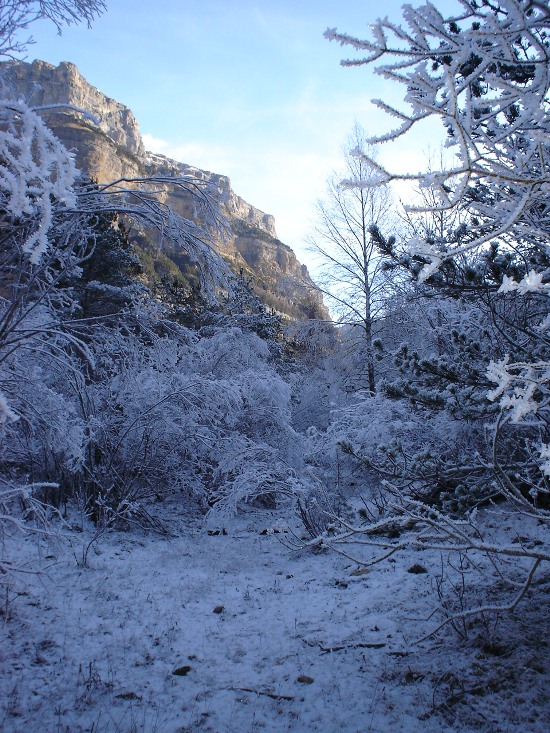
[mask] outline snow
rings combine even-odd
[[[0,99],[0,149],[2,153],[2,165],[0,169],[0,187],[7,212],[16,217],[35,217],[35,231],[28,236],[21,249],[30,256],[32,264],[38,264],[49,247],[48,234],[52,226],[53,214],[52,201],[58,199],[69,208],[75,204],[74,184],[76,177],[76,170],[73,158],[47,127],[38,114],[21,102],[16,103]]]
[[[82,244],[98,235],[86,214],[121,212],[158,228],[204,270],[203,294],[213,296],[217,285],[227,286],[225,267],[195,223],[170,211],[155,195],[169,184],[197,197],[212,227],[222,226],[193,176],[124,180],[76,191],[74,160],[26,103],[0,101],[0,193],[5,211],[1,394],[0,579],[0,729],[9,733],[244,731],[541,733],[550,729],[547,603],[550,592],[548,533],[547,481],[550,470],[548,427],[550,364],[544,339],[533,337],[529,324],[546,329],[547,309],[529,298],[525,309],[438,301],[433,327],[428,306],[412,308],[396,329],[418,353],[401,347],[394,367],[413,374],[412,403],[354,392],[366,348],[326,346],[308,326],[291,375],[273,321],[241,300],[237,317],[204,315],[204,327],[194,333],[165,320],[170,312],[151,300],[137,303],[118,326],[108,317],[74,331],[69,320],[83,304],[70,286],[88,255]],[[534,123],[548,132],[548,58],[541,34],[548,24],[541,8],[520,0],[499,0],[509,15],[460,0],[465,12],[455,32],[431,5],[403,11],[411,36],[387,20],[377,22],[372,43],[329,31],[327,37],[368,53],[365,63],[390,55],[398,60],[378,70],[387,78],[407,83],[411,117],[378,102],[405,124],[377,141],[391,140],[431,114],[441,117],[458,147],[459,166],[446,172],[394,176],[363,154],[375,176],[353,178],[353,187],[404,179],[435,186],[442,202],[423,209],[430,215],[460,204],[468,186],[489,185],[468,208],[482,219],[482,228],[447,249],[416,238],[408,252],[427,257],[418,279],[424,281],[449,257],[466,254],[500,237],[539,270],[505,277],[499,295],[547,294],[547,136],[530,135]],[[168,531],[100,531],[75,512],[79,501],[84,515],[130,521],[149,516]],[[54,517],[48,531],[29,531],[48,510],[32,490],[57,503],[72,496],[67,525]],[[505,418],[480,429],[485,407],[481,365],[493,356],[486,373]],[[76,20],[69,0],[58,0],[46,14],[56,22]],[[489,492],[495,502],[506,496],[515,510],[473,509]],[[372,568],[351,559],[361,550],[385,554]],[[305,524],[321,535],[309,543],[293,507],[299,496]],[[78,0],[79,13],[89,20],[103,5],[94,0]],[[287,509],[250,512],[255,498],[272,507],[275,493]],[[455,520],[442,512],[465,502],[469,520]],[[466,89],[482,74],[487,90],[479,97]],[[355,508],[347,493],[363,485],[366,499]],[[395,297],[395,312],[396,324],[411,302]],[[505,422],[522,424],[527,430],[501,434]],[[372,481],[371,465],[396,483]],[[479,65],[465,77],[468,59],[479,52]],[[501,79],[502,59],[519,68]],[[117,287],[93,281],[94,295]],[[328,525],[323,506],[342,517]],[[516,349],[503,359],[500,338]],[[265,343],[253,332],[269,326]],[[27,520],[12,511],[21,500]],[[448,50],[451,62],[431,63]],[[407,396],[397,381],[393,397]],[[246,514],[231,516],[248,501]],[[516,598],[516,611],[502,611]]]
[[[0,675],[1,692],[0,729],[8,733],[35,731],[133,731],[173,733],[187,731],[278,731],[443,733],[452,731],[535,732],[547,730],[550,714],[547,692],[550,676],[545,602],[550,588],[548,582],[538,581],[537,602],[526,600],[514,615],[477,622],[464,642],[450,629],[418,645],[413,641],[436,624],[429,616],[437,604],[436,586],[442,562],[437,553],[393,558],[367,572],[354,575],[357,566],[334,552],[309,553],[291,547],[302,532],[294,517],[266,511],[237,519],[227,533],[207,531],[201,517],[193,517],[175,500],[154,505],[170,533],[113,532],[98,536],[89,549],[87,567],[81,559],[94,535],[91,526],[64,531],[65,538],[5,533],[2,553],[16,566],[42,572],[5,574]],[[428,572],[416,574],[406,571],[419,560]]]

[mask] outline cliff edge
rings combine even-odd
[[[298,261],[292,249],[277,239],[274,217],[259,210],[236,195],[227,176],[214,173],[146,151],[135,116],[130,109],[90,85],[73,63],[63,62],[56,66],[38,60],[31,63],[13,61],[0,63],[0,81],[3,97],[25,100],[32,107],[68,105],[76,109],[61,107],[39,111],[45,122],[66,147],[74,153],[77,167],[87,176],[103,184],[121,178],[134,178],[155,175],[192,175],[208,183],[215,192],[230,231],[228,239],[216,243],[217,248],[235,272],[241,271],[252,278],[255,291],[266,305],[291,318],[326,318],[328,314],[319,293],[314,290],[307,268]],[[192,202],[183,196],[166,191],[165,201],[173,210],[189,218],[193,218]],[[83,110],[92,114],[94,121],[77,110]],[[177,259],[179,268],[186,267]]]

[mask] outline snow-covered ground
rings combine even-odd
[[[270,530],[285,523],[269,513],[243,517],[225,534],[210,534],[200,520],[191,520],[177,505],[165,503],[161,508],[170,536],[139,532],[115,532],[101,536],[88,552],[88,566],[82,566],[82,553],[90,539],[91,529],[69,532],[69,542],[18,534],[4,536],[3,555],[25,571],[40,568],[41,573],[8,573],[3,576],[0,664],[1,694],[0,729],[8,733],[142,732],[150,733],[286,731],[442,733],[446,731],[484,731],[488,733],[532,733],[550,730],[548,608],[550,585],[542,574],[537,586],[514,613],[475,624],[464,641],[450,628],[417,645],[412,642],[436,624],[427,618],[439,601],[435,589],[443,568],[437,555],[420,557],[428,572],[417,574],[406,572],[419,558],[402,555],[355,576],[356,565],[336,553],[292,550],[288,545],[290,535]],[[291,518],[285,522],[300,533],[300,526]]]

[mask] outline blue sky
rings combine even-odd
[[[365,0],[155,0],[107,0],[107,12],[89,28],[73,25],[58,36],[50,23],[35,23],[31,30],[36,42],[29,50],[27,60],[38,58],[56,64],[62,61],[73,61],[90,83],[133,110],[148,148],[205,169],[229,175],[235,192],[257,207],[275,216],[279,237],[295,249],[302,261],[309,261],[302,242],[311,227],[314,203],[325,191],[325,181],[341,160],[341,149],[356,120],[371,134],[387,130],[392,121],[373,107],[369,99],[380,97],[396,102],[403,97],[400,87],[386,85],[367,68],[342,68],[338,62],[352,51],[325,40],[322,33],[330,26],[363,38],[369,36],[369,24],[382,14],[399,19],[402,0],[386,0],[382,3]],[[407,148],[383,151],[383,161],[421,168],[431,141],[415,138]],[[437,1],[439,9],[454,7],[452,0]]]

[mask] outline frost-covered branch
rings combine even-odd
[[[521,601],[531,586],[536,572],[540,565],[550,561],[550,548],[544,542],[532,543],[514,538],[515,544],[486,540],[477,520],[477,511],[472,512],[466,519],[454,519],[435,508],[409,498],[397,487],[385,482],[392,498],[385,508],[384,515],[376,520],[360,524],[355,524],[338,515],[329,515],[330,523],[328,529],[313,539],[298,546],[315,549],[327,547],[353,561],[361,568],[371,568],[394,555],[410,550],[417,552],[435,551],[447,554],[451,553],[472,559],[476,556],[485,557],[509,586],[518,589],[510,603],[480,605],[454,613],[449,613],[441,623],[418,641],[422,641],[440,630],[447,625],[468,617],[513,610]],[[502,571],[502,560],[516,560],[524,576],[519,585],[514,577],[506,577]],[[506,520],[511,521],[515,513],[506,512]],[[530,520],[536,524],[538,517],[534,516]],[[494,514],[498,516],[498,510],[494,509]]]
[[[106,8],[104,0],[3,0],[0,4],[0,57],[15,58],[26,51],[28,46],[34,42],[32,36],[22,39],[20,35],[22,31],[26,31],[30,24],[41,19],[46,19],[54,22],[59,34],[64,26],[84,22],[89,26]]]
[[[49,233],[52,226],[56,202],[67,207],[74,206],[76,200],[74,190],[76,171],[73,158],[46,126],[38,115],[24,103],[7,102],[2,100],[0,104],[0,200],[5,211],[16,219],[29,221],[32,225],[21,247],[23,253],[28,254],[32,264],[37,264],[49,246]]]
[[[373,39],[364,41],[330,30],[325,37],[368,53],[365,57],[345,64],[363,65],[385,60],[385,64],[375,69],[384,78],[407,85],[405,101],[413,110],[407,114],[379,100],[379,106],[402,121],[402,127],[371,142],[378,143],[394,140],[428,117],[438,118],[447,132],[447,147],[455,148],[459,163],[450,169],[419,174],[391,172],[367,156],[363,159],[374,171],[373,180],[352,181],[347,184],[361,186],[398,180],[415,180],[422,186],[432,186],[439,194],[439,210],[461,206],[468,191],[478,186],[490,186],[494,192],[489,205],[482,201],[470,201],[470,209],[484,215],[484,232],[471,236],[468,244],[456,249],[451,247],[434,262],[436,266],[445,258],[473,249],[508,232],[523,230],[533,214],[547,207],[550,182],[547,160],[549,152],[548,142],[549,114],[547,101],[550,81],[549,53],[546,35],[550,27],[550,14],[546,5],[524,0],[500,0],[493,4],[461,1],[463,13],[446,19],[431,3],[418,8],[404,7],[402,26],[383,19],[373,25]]]
[[[98,186],[82,187],[78,190],[73,209],[68,209],[67,214],[96,213],[112,213],[123,216],[133,223],[155,229],[160,236],[161,248],[163,241],[184,252],[198,268],[204,295],[213,298],[219,288],[228,289],[229,269],[212,244],[215,238],[225,238],[228,232],[227,227],[220,214],[214,195],[214,191],[210,185],[190,175],[177,177],[157,175],[149,177],[123,178]],[[188,197],[200,225],[174,211],[163,201],[169,191]]]

